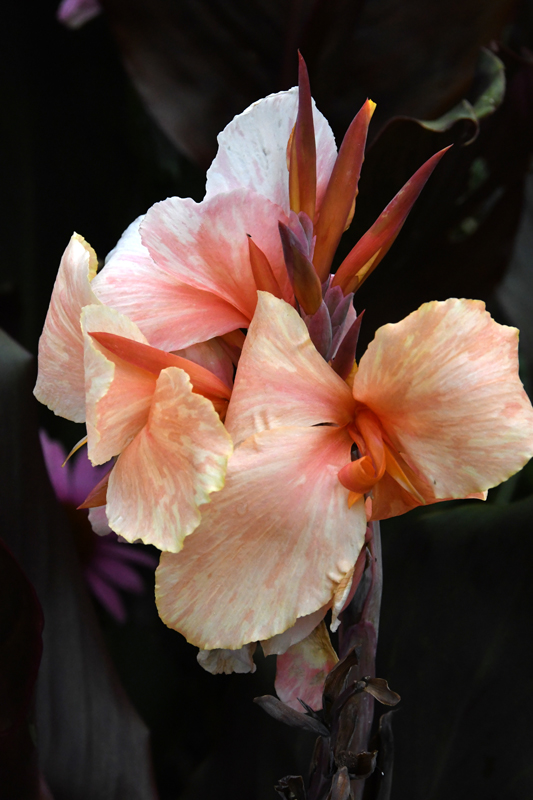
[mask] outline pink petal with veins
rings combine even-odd
[[[307,327],[294,308],[266,292],[258,292],[258,306],[244,345],[226,418],[226,425],[236,445],[252,434],[281,426],[330,424],[345,425],[353,419],[355,405],[348,386],[331,368],[319,354],[310,339]]]
[[[326,427],[282,428],[263,432],[249,438],[237,448],[229,464],[225,488],[202,512],[202,521],[195,535],[187,539],[182,552],[176,555],[163,552],[156,576],[156,596],[160,615],[167,625],[183,633],[190,641],[203,649],[237,649],[250,642],[268,639],[287,630],[301,617],[314,613],[330,602],[338,585],[355,562],[365,537],[366,519],[362,499],[349,510],[347,501],[348,493],[338,481],[337,473],[350,456],[351,440],[345,430]]]
[[[96,273],[97,261],[94,251],[80,235],[74,233],[61,260],[42,334],[39,341],[38,375],[34,393],[37,399],[59,415],[76,422],[85,422],[85,396],[83,342],[80,320],[81,309],[85,306],[99,302],[92,291],[91,281]]]
[[[375,338],[362,358],[352,387],[355,399],[367,405],[379,418],[385,432],[395,449],[428,486],[427,491],[437,499],[464,497],[499,484],[522,467],[533,454],[533,410],[518,376],[518,330],[494,322],[481,301],[450,299],[443,302],[426,303],[399,323],[386,325],[377,331]],[[379,503],[386,499],[378,495]]]
[[[146,424],[120,455],[110,475],[106,509],[110,528],[129,541],[141,540],[162,549],[176,552],[181,549],[184,538],[194,531],[200,521],[199,506],[209,502],[209,495],[222,489],[228,458],[232,450],[231,440],[211,402],[192,391],[190,380],[184,371],[175,367],[162,370],[158,378]]]
[[[303,711],[302,705],[298,701],[298,697],[315,710],[322,709],[322,694],[326,677],[339,660],[331,644],[325,624],[321,622],[319,626],[303,640],[289,648],[285,654],[278,656],[275,686],[277,695],[282,701],[297,711]]]
[[[207,173],[206,198],[243,187],[262,195],[289,213],[289,175],[287,165],[287,143],[296,120],[298,105],[298,90],[296,86],[290,90],[271,95],[255,103],[234,118],[218,136],[219,149],[212,164]],[[313,121],[315,130],[317,162],[317,208],[320,207],[337,155],[335,140],[328,122],[317,109],[313,100]]]
[[[104,463],[121,452],[133,439],[146,423],[156,384],[156,376],[121,359],[99,344],[89,335],[91,331],[107,332],[145,343],[145,338],[132,321],[105,306],[89,306],[83,310],[82,324],[85,335],[85,353],[88,454],[93,464]]]

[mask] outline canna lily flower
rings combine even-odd
[[[402,321],[379,329],[348,385],[315,349],[305,323],[294,308],[270,294],[260,292],[257,309],[243,348],[226,422],[236,447],[228,466],[226,485],[202,514],[201,524],[179,554],[163,553],[156,575],[156,597],[161,618],[203,650],[242,648],[289,631],[298,621],[312,620],[313,628],[329,606],[338,614],[347,599],[358,555],[364,543],[367,518],[381,519],[404,512],[415,506],[452,498],[479,496],[520,469],[533,454],[533,410],[517,375],[517,330],[495,323],[479,301],[454,299],[426,304]]]
[[[312,100],[305,63],[300,56],[299,88],[268,96],[237,116],[218,137],[219,150],[207,174],[206,195],[202,203],[175,197],[159,202],[128,228],[92,285],[98,300],[133,319],[152,345],[174,351],[204,341],[227,337],[250,325],[257,303],[257,290],[267,291],[303,311],[314,342],[322,341],[321,353],[333,357],[331,305],[324,294],[329,285],[331,263],[341,236],[353,217],[368,127],[375,105],[368,100],[352,122],[338,153],[331,128]],[[433,156],[405,185],[343,263],[331,283],[337,309],[339,296],[349,298],[345,307],[346,333],[355,320],[346,316],[352,292],[361,285],[389,249],[425,183],[444,151]]]
[[[140,540],[174,552],[180,549],[183,539],[195,529],[200,519],[199,506],[209,501],[209,495],[223,486],[227,460],[232,449],[231,440],[221,420],[225,413],[232,389],[222,379],[201,365],[181,356],[154,348],[133,322],[100,303],[92,292],[91,284],[96,268],[96,258],[93,251],[81,237],[74,235],[62,259],[39,347],[39,373],[34,395],[57,413],[78,422],[87,421],[88,455],[94,466],[118,457],[111,471],[93,490],[81,507],[106,507],[107,522],[112,529],[128,541]]]

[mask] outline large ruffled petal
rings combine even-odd
[[[228,459],[232,450],[231,440],[211,402],[199,395],[193,393],[191,383],[186,373],[175,367],[169,367],[161,372],[158,378],[147,423],[120,456],[109,478],[106,510],[110,527],[130,542],[140,539],[161,549],[176,553],[181,549],[184,538],[194,531],[200,521],[199,505],[208,503],[210,494],[222,489]]]
[[[39,371],[34,393],[38,400],[49,407],[56,414],[76,422],[85,422],[84,346],[80,320],[81,311],[84,306],[99,303],[93,292],[90,283],[97,271],[97,259],[93,250],[81,236],[73,234],[61,260],[42,334],[39,343]]]
[[[345,430],[331,427],[279,428],[252,436],[237,448],[229,464],[225,488],[202,512],[202,522],[195,535],[186,540],[183,551],[177,555],[163,554],[157,574],[156,595],[160,615],[167,625],[177,630],[202,649],[237,649],[250,642],[267,639],[290,628],[299,617],[311,614],[331,601],[337,587],[353,566],[364,541],[366,518],[362,500],[348,509],[348,493],[338,481],[337,473],[350,456],[351,440]]]
[[[345,425],[352,421],[354,413],[354,402],[349,388],[320,355],[311,341],[305,324],[294,308],[266,292],[259,292],[257,309],[244,344],[226,420],[227,426],[236,444],[257,432],[282,426],[332,424]]]
[[[156,376],[125,361],[110,352],[91,337],[89,332],[105,332],[123,336],[145,344],[146,339],[132,321],[107,307],[92,305],[83,310],[81,317],[85,341],[86,400],[87,420],[88,454],[93,464],[102,464],[120,453],[133,439],[146,423],[156,384]]]
[[[287,143],[296,120],[298,105],[298,88],[292,89],[268,96],[253,104],[242,113],[234,118],[218,136],[219,150],[207,174],[206,197],[242,187],[250,189],[264,196],[284,209],[285,213],[289,213],[289,190],[287,160]],[[317,162],[317,209],[319,209],[337,154],[334,137],[328,122],[317,109],[313,100],[313,119],[315,131]]]
[[[353,385],[354,397],[376,413],[393,446],[420,477],[429,484],[436,499],[464,497],[499,484],[522,467],[533,454],[533,410],[519,379],[517,355],[518,331],[493,321],[481,301],[450,299],[443,302],[427,303],[399,323],[382,327],[362,358]]]

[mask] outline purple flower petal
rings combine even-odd
[[[90,588],[94,596],[100,603],[117,622],[123,623],[126,619],[127,614],[122,599],[117,591],[106,583],[102,578],[91,569],[87,569],[85,573],[85,577]]]

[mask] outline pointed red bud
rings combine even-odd
[[[323,199],[315,229],[317,237],[313,262],[320,278],[323,282],[329,273],[331,264],[342,234],[353,217],[354,204],[358,189],[358,182],[364,157],[364,152],[369,124],[376,106],[371,100],[367,100],[352,122],[344,138]]]
[[[363,236],[345,259],[339,268],[333,280],[331,285],[339,285],[345,294],[356,291],[379,263],[389,250],[400,231],[412,207],[430,176],[449,146],[437,153],[424,163],[387,206],[372,226]]]
[[[292,284],[295,296],[306,315],[314,315],[322,304],[322,286],[313,265],[301,249],[301,245],[296,236],[284,223],[278,222],[287,271]]]
[[[86,509],[98,507],[106,505],[106,500],[109,477],[110,477],[110,472],[108,472],[89,493],[89,494],[80,506],[78,506],[78,509]]]
[[[310,86],[308,72],[304,59],[299,52],[299,76],[298,113],[295,127],[289,141],[290,148],[289,171],[289,184],[290,208],[297,213],[303,211],[314,221],[316,198],[316,147]]]
[[[256,245],[251,236],[248,234],[249,255],[252,271],[257,289],[262,291],[266,291],[278,298],[282,298],[282,293],[269,261],[267,257],[260,248]]]

